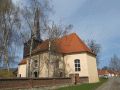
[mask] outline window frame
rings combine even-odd
[[[75,59],[74,62],[75,72],[77,72],[81,71],[80,59]]]

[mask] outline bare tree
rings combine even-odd
[[[61,70],[65,75],[65,62],[61,59],[61,55],[58,51],[59,47],[58,48],[57,42],[60,38],[68,34],[72,28],[74,26],[70,25],[66,26],[61,25],[57,25],[53,23],[52,24],[50,28],[50,26],[46,26],[48,31],[48,35],[47,35],[49,42],[49,58],[47,62],[49,63],[47,63],[48,73],[48,78],[49,76],[49,72],[51,68],[50,69],[51,63],[54,69],[53,72],[54,75],[52,76],[57,77],[61,76],[60,75]],[[63,65],[63,67],[61,68],[59,68],[59,65],[61,61]]]
[[[100,57],[101,48],[100,44],[96,43],[96,41],[94,40],[88,40],[87,43],[88,46],[91,50],[96,56],[97,66],[99,66],[100,61],[99,58],[100,58],[99,55]]]
[[[51,7],[50,9],[48,0],[30,0],[30,2],[28,6],[25,6],[23,11],[22,11],[24,22],[25,20],[25,28],[27,25],[27,28],[30,33],[30,35],[27,35],[29,36],[27,41],[29,41],[25,44],[28,45],[24,48],[28,47],[29,52],[28,52],[30,57],[28,63],[29,63],[28,68],[29,69],[28,72],[28,77],[31,77],[32,68],[31,64],[32,60],[32,50],[37,46],[34,46],[34,40],[42,41],[41,40],[41,33],[44,32],[45,32],[45,36],[47,36],[47,38],[49,41],[49,59],[45,62],[47,62],[48,72],[48,78],[49,76],[49,72],[50,66],[49,66],[51,59],[50,61],[51,55],[52,54],[57,54],[56,49],[56,43],[55,43],[57,39],[63,36],[68,33],[68,30],[72,28],[72,25],[68,25],[66,28],[66,26],[64,27],[61,25],[57,25],[53,23],[50,27],[50,25],[48,25],[48,18],[47,16],[49,11],[51,11]],[[23,35],[24,38],[26,35],[21,34]],[[58,58],[57,56],[56,58]]]
[[[109,67],[107,66],[105,66],[101,69],[104,70],[109,70]]]
[[[49,4],[47,3],[49,3],[48,0],[29,0],[29,2],[28,6],[24,6],[24,8],[22,12],[24,21],[25,21],[25,28],[27,25],[27,28],[30,33],[28,36],[29,36],[27,41],[26,46],[29,51],[28,54],[29,52],[30,60],[27,62],[29,62],[28,69],[29,69],[28,72],[28,77],[31,77],[32,67],[29,65],[33,65],[31,64],[32,58],[31,59],[32,54],[32,50],[36,47],[37,44],[35,44],[35,41],[38,41],[40,43],[42,41],[41,36],[41,32],[45,30],[46,30],[45,24],[47,23],[47,19],[48,13],[50,10]]]
[[[20,21],[18,17],[19,16],[18,14],[19,8],[15,7],[12,2],[11,0],[0,0],[0,44],[1,42],[0,47],[1,49],[0,50],[1,56],[0,54],[1,58],[2,61],[1,61],[4,65],[4,67],[8,69],[9,72],[9,69],[10,65],[9,65],[11,60],[9,59],[10,55],[9,51],[14,41],[14,44],[17,37],[15,36],[19,34],[17,34],[17,30],[19,30],[20,26]]]
[[[112,70],[116,71],[120,71],[120,59],[117,55],[113,55],[111,58],[110,62],[109,63],[109,68]]]

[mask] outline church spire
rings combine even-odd
[[[33,28],[34,32],[33,30],[34,34],[34,37],[35,39],[40,41],[41,40],[40,31],[40,24],[39,20],[40,16],[40,11],[38,7],[35,12],[34,23],[34,30]]]

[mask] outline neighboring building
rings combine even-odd
[[[98,76],[101,77],[106,77],[107,78],[117,76],[119,75],[119,73],[111,70],[100,70],[99,68],[98,72]]]
[[[24,59],[19,63],[18,70],[18,76],[23,77],[29,77],[27,76],[36,77],[69,77],[70,74],[79,74],[79,77],[88,77],[89,81],[89,83],[97,82],[99,81],[98,76],[97,68],[96,63],[96,55],[93,53],[91,51],[81,39],[74,33],[67,35],[61,38],[56,40],[55,45],[56,46],[53,46],[55,50],[54,52],[49,52],[50,49],[53,49],[49,47],[52,46],[48,40],[40,42],[34,45],[34,47],[32,51],[32,56],[30,61],[29,50],[25,49],[29,47],[25,46],[24,51]]]
[[[99,77],[103,77],[107,78],[111,76],[111,74],[107,71],[109,70],[98,70],[98,75]]]

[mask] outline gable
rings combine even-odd
[[[65,54],[74,53],[88,52],[93,53],[91,51],[83,41],[74,33],[71,34],[67,36],[64,36],[64,37],[58,40],[58,46],[57,44],[58,48],[58,51]]]

